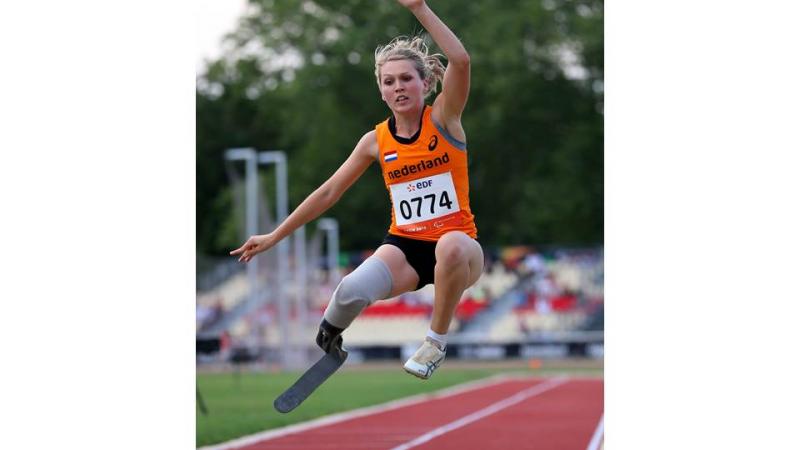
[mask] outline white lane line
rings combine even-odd
[[[443,426],[439,427],[408,442],[402,444],[391,449],[392,450],[406,450],[427,442],[439,436],[464,426],[493,414],[503,409],[521,402],[527,399],[543,393],[567,382],[567,378],[560,377],[551,379],[519,392],[510,397],[495,403],[475,412]]]
[[[421,394],[367,407],[322,417],[305,422],[277,429],[269,430],[245,436],[229,441],[199,448],[198,450],[229,450],[272,439],[364,416],[383,412],[427,401],[453,396],[465,392],[482,388],[512,380],[531,379],[532,377],[501,374],[461,384],[430,393]]]
[[[598,450],[603,435],[604,429],[604,413],[603,413],[591,439],[589,445],[587,446],[587,450]]]

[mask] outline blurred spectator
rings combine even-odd
[[[550,314],[552,311],[549,298],[541,297],[537,297],[535,309],[537,314],[544,315]]]
[[[524,316],[522,315],[517,315],[517,318],[519,327],[519,331],[522,335],[523,336],[528,336],[531,332],[527,324]]]
[[[196,328],[200,331],[207,322],[209,317],[213,314],[213,309],[209,307],[202,304],[197,304],[196,309]]]
[[[520,272],[520,263],[525,256],[531,251],[529,247],[525,246],[510,246],[502,249],[501,256],[504,265],[507,270],[514,272]]]
[[[222,297],[217,297],[217,298],[213,306],[211,318],[210,316],[208,323],[209,325],[221,319],[225,312],[223,301]]]
[[[546,272],[546,267],[544,258],[540,254],[536,253],[531,253],[523,258],[523,266],[528,273],[538,274]]]
[[[225,312],[223,301],[222,297],[217,297],[214,303],[211,307],[200,304],[196,305],[196,321],[197,329],[200,330],[207,328],[222,318]]]

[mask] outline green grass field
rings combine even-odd
[[[404,373],[398,364],[396,368],[389,366],[374,368],[345,367],[335,374],[306,401],[291,413],[281,414],[273,409],[272,401],[298,378],[300,372],[290,372],[198,373],[196,380],[210,414],[204,416],[198,410],[196,418],[196,446],[210,445],[265,430],[310,420],[318,417],[436,390],[465,382],[503,373],[518,373],[540,376],[546,376],[561,373],[576,375],[602,376],[602,367],[569,367],[547,366],[537,370],[531,370],[524,367],[498,366],[459,367],[455,364],[443,367],[429,380],[423,381]]]

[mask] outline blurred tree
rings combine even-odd
[[[529,0],[477,1],[432,1],[428,2],[462,40],[472,57],[472,89],[463,120],[469,143],[472,209],[476,216],[481,241],[488,244],[543,243],[580,244],[603,242],[603,1]],[[228,37],[229,51],[197,79],[197,246],[200,253],[221,254],[240,244],[241,214],[234,214],[231,189],[224,172],[223,150],[237,146],[286,150],[289,160],[290,204],[292,208],[335,171],[364,133],[391,113],[381,101],[374,76],[374,49],[399,34],[416,35],[423,30],[414,17],[393,1],[353,0],[326,2],[307,0],[252,0],[236,31]],[[389,227],[390,205],[376,163],[327,215],[339,219],[343,249],[373,248]]]

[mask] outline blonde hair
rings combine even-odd
[[[445,67],[440,59],[444,56],[438,53],[429,55],[427,46],[421,37],[408,38],[400,35],[384,46],[379,46],[375,51],[375,75],[380,88],[381,83],[380,76],[380,69],[387,61],[404,60],[411,61],[422,80],[428,82],[424,94],[426,98],[435,91],[445,72]]]

